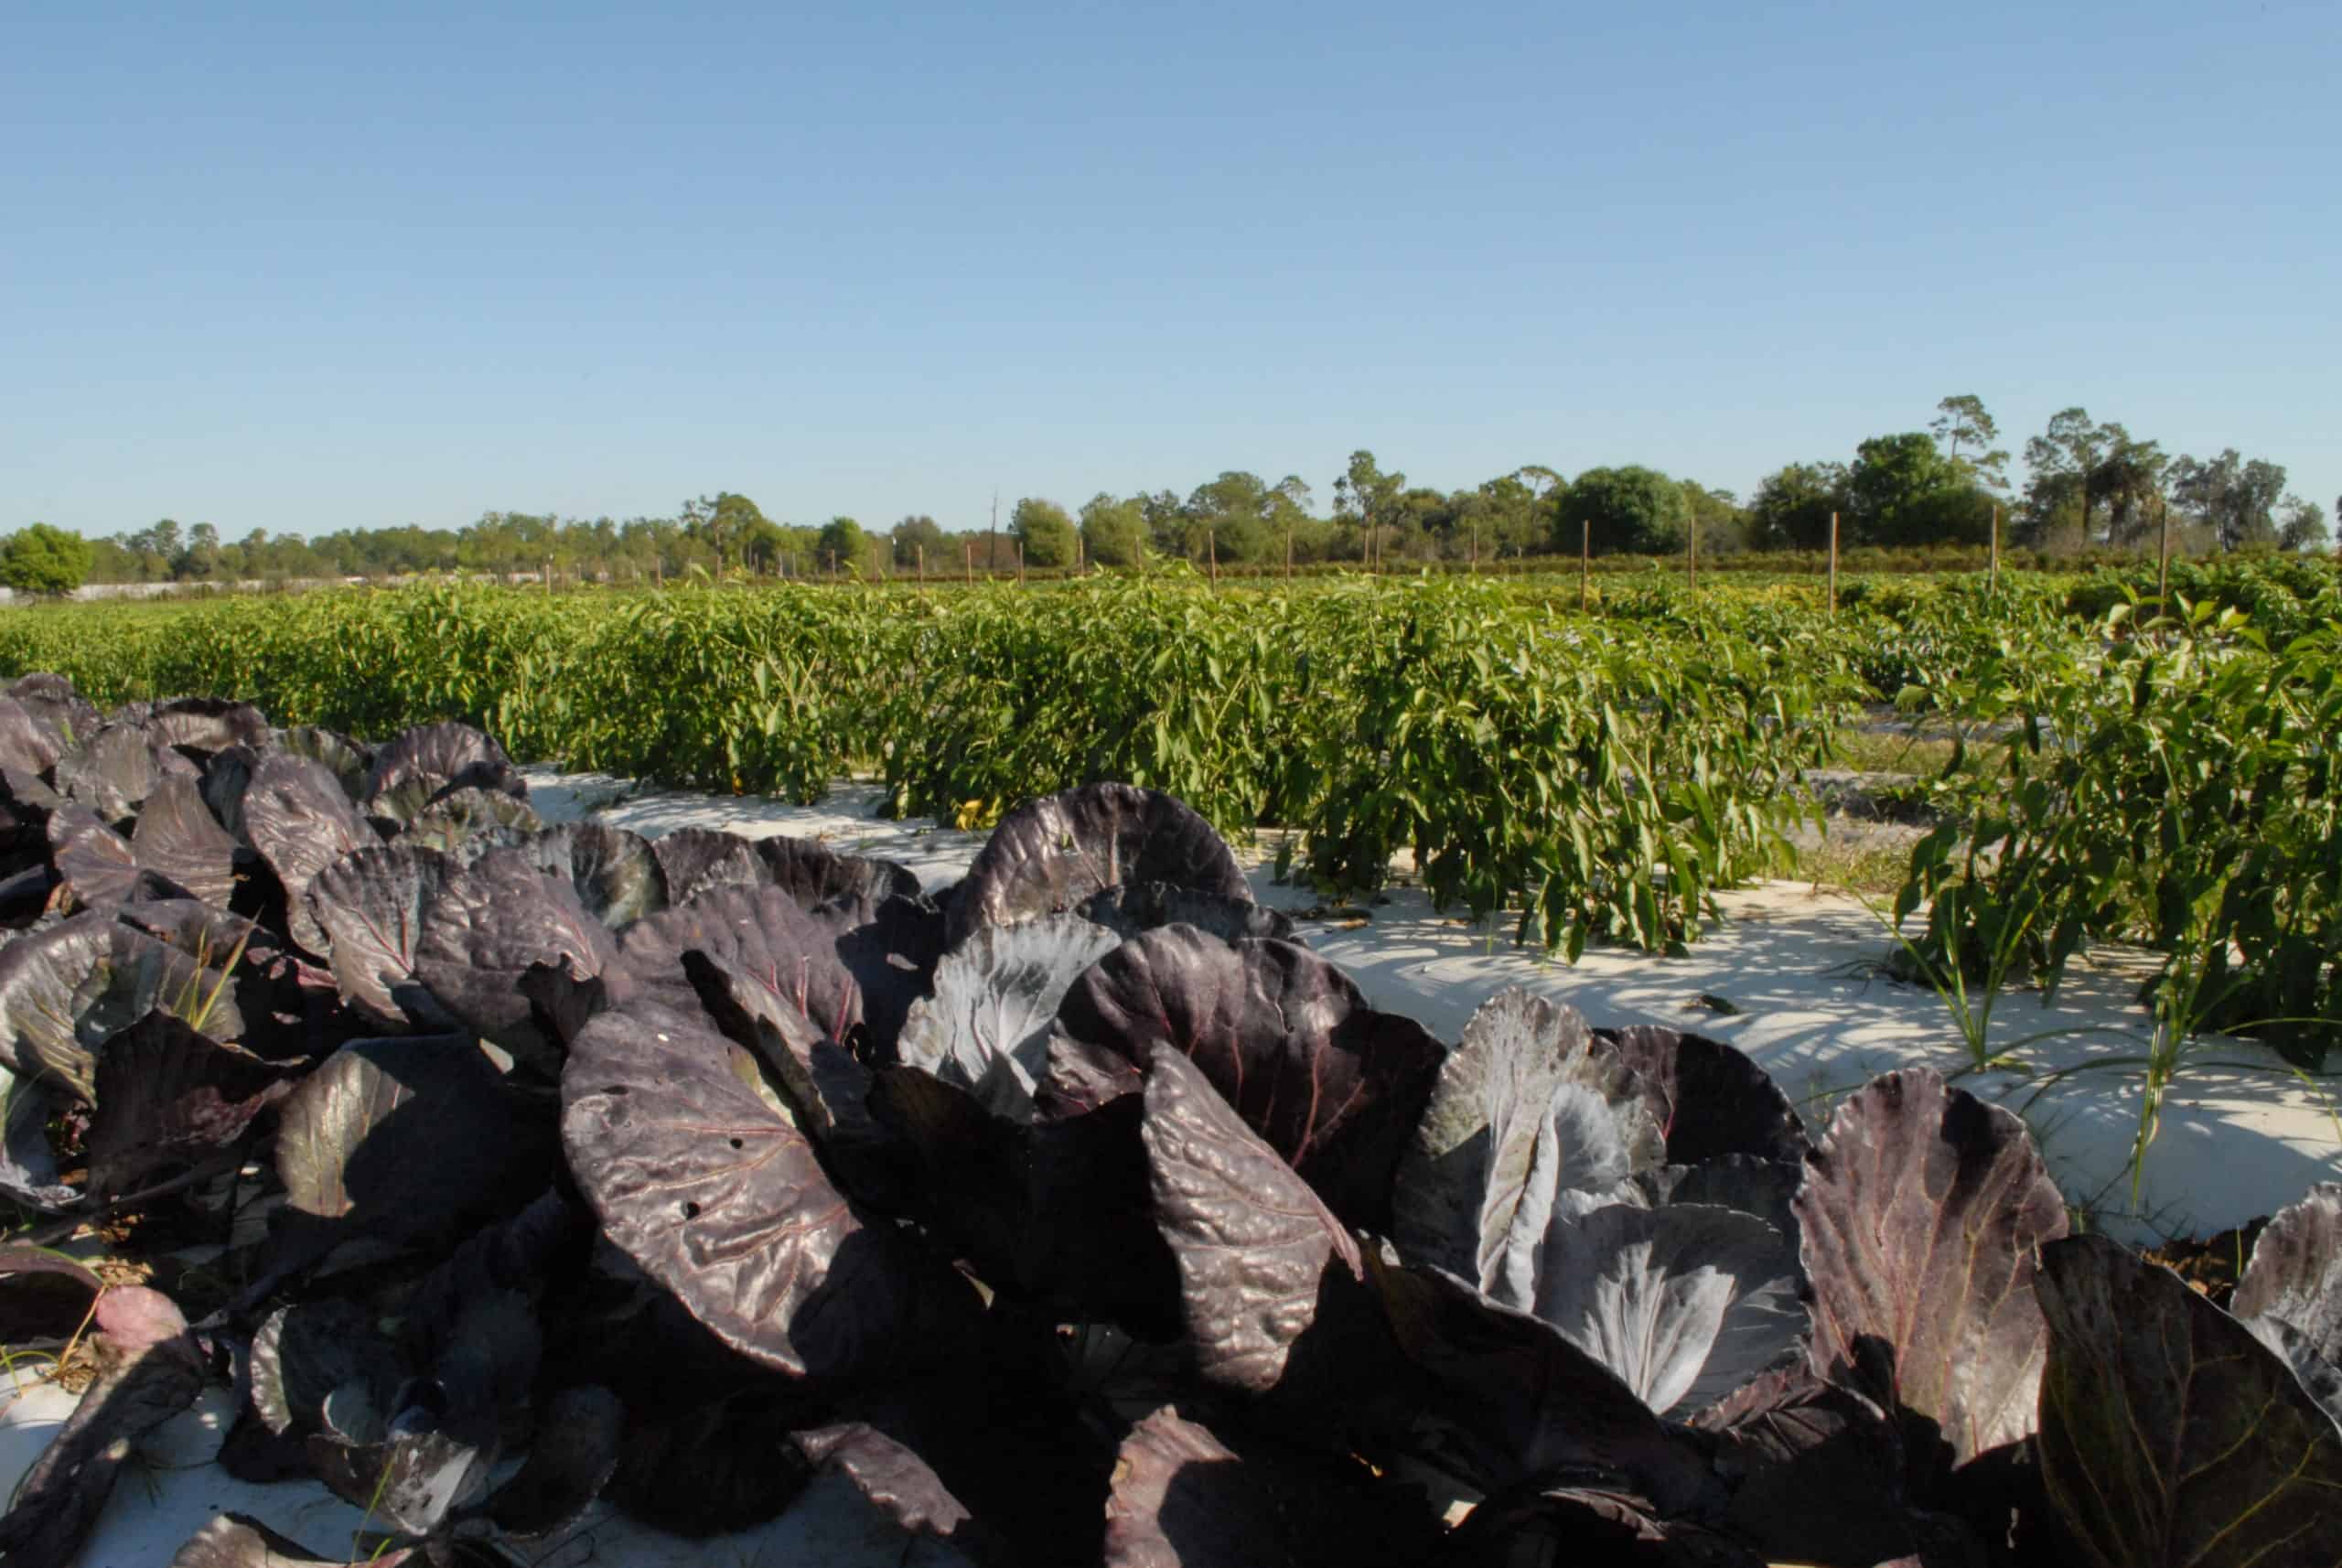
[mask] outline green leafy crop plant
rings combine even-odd
[[[1021,799],[1092,779],[1123,779],[1178,794],[1230,834],[1277,828],[1293,863],[1334,893],[1370,891],[1411,865],[1441,906],[1515,918],[1520,935],[1574,953],[1591,940],[1669,950],[1695,939],[1722,887],[1794,862],[1787,832],[1812,805],[1798,783],[1862,703],[1889,703],[1955,741],[1955,762],[1928,787],[1950,830],[1922,842],[1903,888],[1912,972],[1982,983],[2025,974],[2048,986],[2088,940],[2140,940],[2197,963],[2193,1009],[2208,1026],[2249,1026],[2313,1061],[2342,1017],[2332,958],[2342,933],[2331,736],[2342,730],[2334,632],[2270,635],[2315,625],[2336,590],[2327,569],[2242,562],[2186,575],[2204,598],[2139,604],[2139,577],[1848,578],[1835,617],[1813,580],[1736,583],[1694,594],[1657,572],[1618,575],[1583,616],[1570,576],[1305,579],[1211,586],[1185,573],[1015,585],[718,587],[566,593],[465,584],[176,604],[77,604],[13,611],[0,621],[0,671],[59,670],[102,703],[207,691],[250,698],[280,720],[371,733],[450,717],[493,729],[516,754],[677,786],[818,800],[840,777],[876,777],[897,813],[980,823]]]
[[[1917,846],[1897,917],[1928,906],[1928,929],[1913,948],[1921,969],[1980,978],[2019,966],[2049,989],[2087,940],[2135,941],[2164,954],[2165,965],[2144,999],[2157,1015],[2158,1063],[2176,1062],[2177,1042],[2202,1027],[2256,1034],[2312,1071],[2342,1028],[2342,800],[2337,800],[2334,744],[2342,728],[2342,646],[2329,628],[2272,647],[2242,611],[2180,600],[2169,615],[2142,618],[2128,600],[2109,613],[2096,639],[2049,652],[2036,645],[1982,659],[1936,696],[1968,726],[2004,728],[2013,739],[1998,774],[1946,777],[1943,792],[1968,832],[1960,843],[1941,832]]]

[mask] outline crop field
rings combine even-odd
[[[1445,907],[1506,918],[1531,944],[1677,950],[1712,930],[1722,889],[1812,858],[1811,825],[1864,808],[1903,821],[1899,964],[1971,1021],[2005,982],[2051,984],[2089,943],[2123,940],[2156,954],[2141,1131],[2201,1033],[2248,1030],[2316,1074],[2337,1023],[2337,648],[2328,575],[2269,570],[2148,604],[2120,581],[1851,583],[1834,611],[1805,584],[1704,592],[1617,584],[1585,612],[1563,582],[1327,582],[1289,592],[1123,580],[1026,588],[543,594],[457,587],[16,615],[0,623],[1,1299],[10,1373],[90,1380],[0,1520],[0,1556],[247,1568],[271,1562],[682,1562],[771,1526],[784,1562],[1483,1567],[1572,1547],[1714,1564],[2327,1563],[2342,1553],[2342,1187],[2327,1183],[2190,1254],[2143,1255],[2093,1228],[2018,1115],[1928,1066],[1885,1070],[1817,1119],[1732,1044],[1671,1026],[1604,1027],[1525,987],[1480,988],[1445,1029],[1378,1001],[1254,887],[1230,840],[1273,832],[1292,875],[1355,896],[1405,874]],[[954,883],[811,839],[549,820],[514,755],[708,789],[813,798],[857,774],[898,812],[988,833]],[[113,1484],[132,1443],[199,1408],[198,1517],[126,1545],[140,1488]],[[332,1533],[299,1549],[258,1518]]]
[[[1848,579],[1832,615],[1815,579],[1686,590],[1671,576],[1601,581],[1587,615],[1574,577],[1316,581],[1285,588],[1116,578],[1062,585],[548,593],[466,586],[161,605],[64,606],[0,618],[0,674],[54,669],[104,703],[210,692],[251,701],[279,720],[372,734],[450,717],[497,734],[516,756],[663,783],[812,801],[848,775],[882,779],[897,811],[978,826],[1018,800],[1090,779],[1121,779],[1174,793],[1230,835],[1273,828],[1296,869],[1345,897],[1373,889],[1404,856],[1443,906],[1515,918],[1520,937],[1574,954],[1590,940],[1665,950],[1697,940],[1716,888],[1756,875],[1834,874],[1812,831],[1847,773],[1865,803],[1928,830],[1889,839],[1867,882],[1908,918],[1900,961],[1961,999],[2015,979],[2052,985],[2085,942],[2135,941],[2168,957],[2154,999],[2175,1040],[2208,1026],[2259,1033],[2314,1070],[2342,1024],[2342,808],[2330,738],[2342,730],[2337,643],[2342,575],[2326,561],[2175,565],[2168,604],[2155,602],[2153,566],[2123,575]]]

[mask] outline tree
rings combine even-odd
[[[618,529],[619,553],[635,577],[656,576],[682,569],[676,548],[682,540],[680,525],[672,520],[637,517],[624,521]]]
[[[912,569],[920,564],[922,550],[926,558],[940,568],[946,564],[948,536],[933,518],[924,514],[913,514],[902,518],[889,532],[893,562],[898,568]]]
[[[1561,486],[1560,477],[1549,468],[1532,464],[1488,480],[1470,492],[1460,492],[1452,499],[1451,531],[1461,528],[1462,539],[1449,538],[1450,553],[1459,552],[1468,558],[1475,551],[1490,558],[1522,555],[1542,546],[1553,534],[1549,501]]]
[[[736,558],[739,541],[749,529],[767,521],[757,504],[747,497],[728,491],[684,501],[680,512],[684,532],[689,536],[704,542],[714,553],[718,576],[729,560]]]
[[[2283,495],[2287,475],[2284,467],[2259,459],[2246,460],[2232,447],[2208,462],[2183,456],[2169,466],[2171,497],[2220,550],[2276,545],[2281,533],[2274,511]]]
[[[144,581],[157,581],[168,578],[183,547],[180,525],[174,520],[167,518],[158,521],[148,528],[128,535],[121,542],[137,559],[137,579]]]
[[[1982,542],[1989,524],[1989,501],[1926,433],[1911,432],[1863,441],[1846,475],[1845,489],[1851,528],[1845,532],[1853,543],[1890,547],[1923,546],[1942,542]]]
[[[679,508],[679,517],[684,537],[708,543],[715,553],[720,570],[724,541],[718,533],[714,513],[714,498],[703,496],[684,500]]]
[[[788,545],[788,533],[779,525],[760,515],[740,528],[734,541],[742,565],[767,575],[776,573]]]
[[[2067,517],[2079,510],[2076,543],[2083,548],[2095,542],[2090,528],[2092,511],[2091,478],[2105,455],[2108,435],[2077,405],[2053,415],[2042,435],[2028,438],[2025,453],[2030,478],[2017,532],[2024,542],[2047,544]]]
[[[1136,497],[1148,530],[1150,547],[1159,554],[1176,556],[1184,553],[1186,527],[1188,521],[1184,504],[1176,495],[1167,489]]]
[[[1680,481],[1691,521],[1696,522],[1698,541],[1703,553],[1731,553],[1746,549],[1748,543],[1748,516],[1731,491],[1707,488],[1692,479]]]
[[[2157,525],[2165,499],[2164,480],[2171,461],[2154,441],[2134,441],[2122,424],[2111,422],[2099,429],[2105,450],[2090,477],[2084,499],[2106,519],[2105,536],[2109,543],[2121,547],[2135,547],[2145,543]]]
[[[1102,491],[1081,508],[1080,529],[1088,560],[1101,566],[1134,566],[1143,560],[1149,532],[1143,506],[1137,499],[1119,499]]]
[[[143,582],[142,558],[127,548],[123,535],[86,541],[91,550],[91,566],[85,581],[109,584]]]
[[[1247,471],[1225,471],[1192,492],[1183,508],[1187,522],[1182,540],[1184,553],[1192,560],[1204,560],[1209,552],[1221,561],[1257,560],[1266,556],[1273,535],[1281,541],[1281,530],[1272,521],[1284,499],[1257,476]]]
[[[837,515],[822,528],[814,542],[820,566],[829,571],[859,575],[864,571],[870,538],[855,519]]]
[[[1456,498],[1432,487],[1412,486],[1399,492],[1378,514],[1376,556],[1379,563],[1394,553],[1402,559],[1436,559],[1457,536],[1466,512],[1460,503],[1463,491]]]
[[[1060,505],[1039,498],[1020,498],[1011,515],[1010,535],[1021,543],[1026,563],[1036,567],[1056,567],[1072,564],[1076,552],[1076,532],[1071,518]]]
[[[1976,482],[1995,492],[2004,492],[2007,488],[2005,470],[2010,453],[1992,446],[1998,437],[1997,425],[1979,397],[1972,393],[1944,398],[1938,405],[1939,416],[1929,428],[1949,460],[1961,467]],[[1970,456],[1962,456],[1963,445],[1972,450]]]
[[[2280,503],[2278,547],[2283,550],[2306,553],[2325,550],[2329,542],[2326,519],[2322,508],[2315,503],[2287,494]]]
[[[0,583],[19,592],[46,596],[60,596],[77,590],[88,577],[91,560],[91,545],[79,535],[36,521],[9,538],[0,547]]]
[[[1517,553],[1527,553],[1551,534],[1554,510],[1568,489],[1568,481],[1556,470],[1544,465],[1530,464],[1516,469],[1514,475],[1529,493],[1530,508],[1523,534],[1520,540]]]
[[[1849,511],[1846,467],[1841,463],[1789,464],[1762,480],[1748,508],[1748,527],[1755,548],[1821,551],[1828,548],[1831,514]]]
[[[1680,484],[1664,474],[1640,465],[1589,469],[1574,479],[1558,508],[1554,543],[1556,550],[1575,551],[1582,525],[1589,525],[1594,553],[1672,553],[1684,546],[1691,512]]]
[[[195,524],[188,533],[186,547],[172,564],[172,575],[177,580],[207,580],[219,576],[220,566],[220,546],[216,527],[208,521]]]
[[[1373,560],[1378,554],[1378,531],[1385,526],[1387,513],[1406,485],[1404,473],[1382,473],[1371,450],[1360,449],[1352,453],[1345,472],[1335,480],[1336,513],[1338,520],[1354,522],[1359,532],[1361,556]]]
[[[270,536],[265,529],[254,528],[242,540],[223,548],[223,554],[228,560],[228,570],[239,580],[260,577],[270,569],[272,555]]]

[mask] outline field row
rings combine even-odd
[[[2314,1060],[2342,1020],[2342,837],[2329,737],[2342,731],[2336,634],[2313,630],[2331,574],[2300,585],[2229,576],[2196,607],[2154,617],[2112,588],[2022,578],[1850,583],[1834,617],[1805,584],[1688,596],[1670,588],[1614,589],[1583,617],[1570,582],[1343,581],[1263,591],[1122,579],[1037,588],[560,595],[467,587],[19,614],[0,624],[0,673],[56,668],[102,702],[197,691],[245,696],[278,719],[381,734],[432,717],[463,717],[500,736],[516,754],[667,783],[812,800],[848,772],[882,777],[898,812],[978,823],[1024,798],[1092,779],[1123,779],[1180,795],[1227,832],[1295,828],[1304,869],[1334,892],[1370,889],[1409,850],[1437,900],[1478,915],[1517,909],[1522,936],[1574,953],[1590,939],[1664,950],[1695,938],[1718,887],[1795,865],[1786,830],[1812,807],[1801,774],[1832,757],[1840,725],[1886,701],[1980,750],[1918,787],[1943,825],[1916,853],[1899,906],[1912,917],[1907,967],[1946,985],[2031,977],[2050,984],[2090,939],[2143,940],[2173,955],[2160,996],[2176,1025],[2253,1026]]]

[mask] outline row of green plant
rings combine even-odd
[[[849,771],[879,775],[901,813],[980,822],[1019,799],[1092,778],[1123,778],[1179,794],[1229,832],[1290,827],[1305,867],[1336,891],[1380,885],[1395,857],[1413,851],[1436,896],[1480,913],[1520,907],[1524,934],[1573,950],[1598,937],[1666,949],[1692,938],[1720,886],[1789,862],[1783,829],[1803,807],[1797,776],[1827,756],[1832,726],[1862,694],[1839,634],[1811,618],[1792,634],[1749,633],[1767,607],[1682,618],[1582,618],[1555,611],[1566,592],[1471,581],[1353,581],[1284,591],[1209,591],[1166,580],[1103,580],[1049,591],[671,593],[580,597],[475,587],[348,594],[157,611],[72,607],[0,622],[0,669],[60,669],[103,702],[191,690],[237,693],[278,717],[380,734],[431,717],[464,717],[499,733],[516,754],[666,782],[815,800]]]
[[[2123,606],[2155,597],[2159,588],[2175,601],[2184,598],[2192,606],[2242,611],[2262,640],[2275,644],[2342,622],[2342,557],[2261,553],[2220,560],[2175,559],[2161,568],[2154,561],[2111,564],[2075,584],[2065,598],[2069,613],[2100,621]]]
[[[2175,1051],[2203,1031],[2255,1034],[2313,1070],[2342,1032],[2342,774],[2335,751],[2342,731],[2342,637],[2331,624],[2283,640],[2271,638],[2244,609],[2176,596],[2170,602],[2122,600],[2108,613],[2094,644],[2007,638],[1924,693],[1956,736],[1997,738],[1993,769],[1945,768],[1932,788],[1944,824],[1918,845],[1896,911],[1898,920],[1926,908],[1924,932],[1906,950],[1912,968],[1989,997],[2004,979],[2025,976],[2053,992],[2073,957],[2093,940],[2141,942],[2165,956],[2145,999],[2156,1014],[2158,1051]]]
[[[1694,938],[1720,886],[1794,863],[1786,831],[1810,807],[1799,773],[1830,758],[1837,728],[1879,702],[1961,745],[1929,791],[1943,825],[1915,849],[1896,915],[1913,920],[1911,967],[1960,986],[2027,975],[2052,987],[2082,943],[2111,938],[2149,943],[2168,959],[2156,1002],[2180,1026],[2251,1026],[2310,1062],[2342,1027],[2342,859],[2332,751],[2342,724],[2336,633],[2307,630],[2331,582],[2287,564],[2232,563],[2160,603],[2126,580],[2101,612],[2098,582],[2014,575],[1843,582],[1835,616],[1810,581],[1689,591],[1678,579],[1612,581],[1585,617],[1567,579],[1349,579],[1209,589],[1191,578],[1105,578],[1042,588],[704,591],[577,596],[462,585],[174,607],[67,606],[0,619],[0,671],[60,669],[102,702],[195,691],[241,694],[279,717],[380,734],[427,718],[461,717],[496,731],[517,754],[667,783],[814,800],[849,772],[882,778],[897,812],[977,823],[1022,798],[1091,779],[1123,778],[1179,794],[1229,832],[1283,827],[1295,862],[1335,893],[1373,888],[1410,852],[1435,898],[1477,914],[1518,910],[1522,936],[1574,952],[1595,938],[1665,950]]]

